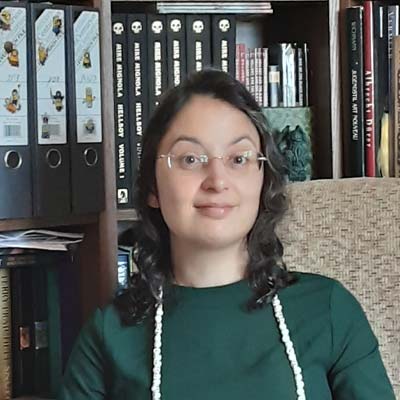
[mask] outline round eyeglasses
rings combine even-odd
[[[247,151],[235,152],[221,156],[215,156],[211,157],[205,154],[197,154],[193,152],[187,152],[180,154],[173,154],[171,153],[158,155],[157,159],[165,159],[167,162],[168,168],[176,170],[197,172],[203,170],[212,159],[221,159],[228,171],[242,174],[247,173],[252,170],[260,170],[263,164],[262,163],[268,159],[261,153],[250,150]]]

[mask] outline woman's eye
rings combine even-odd
[[[245,155],[235,155],[233,158],[233,163],[237,165],[243,165],[247,163],[248,159]]]
[[[196,157],[192,155],[186,155],[188,156],[184,156],[183,159],[184,163],[188,164],[192,164],[196,163]]]
[[[188,169],[196,167],[199,163],[199,157],[193,154],[187,154],[179,157],[179,166],[180,164],[181,168]]]

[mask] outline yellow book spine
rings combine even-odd
[[[11,400],[12,380],[12,370],[11,335],[11,295],[10,288],[9,269],[0,269],[0,345],[0,399],[5,400]]]

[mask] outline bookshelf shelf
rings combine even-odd
[[[18,219],[0,220],[0,232],[3,231],[20,230],[31,229],[48,228],[66,226],[72,226],[93,224],[97,223],[99,218],[98,214],[84,214],[86,215],[72,216],[68,217],[40,218]]]

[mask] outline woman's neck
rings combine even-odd
[[[202,248],[186,243],[179,243],[171,238],[171,254],[175,283],[182,286],[199,287],[209,287],[226,285],[240,280],[244,278],[248,259],[248,254],[247,249],[244,243],[240,243],[224,248],[216,249]]]

